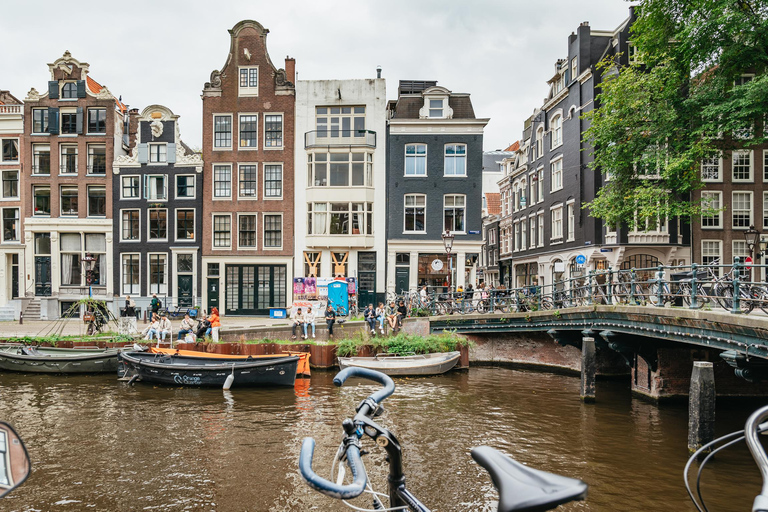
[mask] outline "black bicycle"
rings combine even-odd
[[[383,414],[382,401],[394,393],[395,385],[391,378],[381,372],[360,368],[348,368],[335,375],[334,384],[341,387],[349,377],[359,377],[382,384],[383,388],[372,394],[360,403],[353,418],[343,420],[342,425],[344,433],[334,463],[339,462],[339,473],[335,483],[318,476],[312,469],[315,441],[311,437],[303,440],[299,462],[300,473],[309,486],[319,492],[334,499],[349,500],[369,491],[373,497],[373,511],[409,510],[413,512],[429,512],[428,508],[407,490],[402,464],[402,451],[401,444],[393,433],[373,420]],[[488,471],[499,494],[498,512],[527,511],[533,512],[550,510],[566,502],[585,499],[588,485],[582,481],[530,468],[487,446],[472,449],[471,454],[474,460]],[[361,450],[361,442],[365,435],[373,440],[375,445],[385,449],[389,466],[388,489],[389,508],[385,508],[378,493],[371,488],[361,456],[367,453]],[[345,462],[351,474],[352,483],[342,484],[346,471],[344,467]]]

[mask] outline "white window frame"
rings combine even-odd
[[[164,174],[152,174],[143,176],[146,178],[146,185],[144,188],[145,195],[144,199],[145,199],[149,202],[167,202],[169,198],[168,187],[168,175]],[[161,198],[157,197],[151,197],[151,195],[156,188],[151,186],[151,181],[159,179],[157,178],[162,178],[163,184],[164,197]]]
[[[537,236],[538,232],[536,214],[530,214],[527,221],[527,225],[529,233],[528,237],[529,239],[529,244],[528,249],[533,249],[537,247]]]
[[[404,174],[403,176],[407,178],[412,177],[428,177],[428,144],[424,143],[409,143],[404,145]],[[407,152],[409,146],[424,146],[424,174],[407,174],[407,169],[408,165],[407,163],[409,156]],[[417,153],[409,157],[415,160],[421,156]],[[416,168],[414,165],[414,169]]]
[[[542,211],[537,212],[538,226],[538,247],[544,247],[545,243],[544,228],[544,212]]]
[[[746,258],[750,256],[750,252],[745,240],[732,240],[731,253],[731,263],[737,257],[741,258],[740,262],[744,263]],[[749,275],[750,275],[748,270],[746,274],[746,279],[750,281]],[[742,249],[737,252],[736,248],[738,246]]]
[[[197,192],[197,188],[196,177],[194,174],[178,174],[174,176],[174,198],[181,201],[190,200],[196,199]],[[182,178],[192,178],[192,184],[193,196],[178,196],[178,178]]]
[[[15,210],[17,213],[17,217],[18,221],[16,225],[16,231],[14,240],[6,240],[5,236],[5,232],[4,225],[2,227],[2,243],[19,244],[24,241],[20,238],[21,212],[21,207],[9,207],[7,208],[0,208],[0,221],[4,222],[5,218],[3,213],[7,210]]]
[[[90,184],[86,186],[86,216],[89,218],[105,218],[111,213],[107,205],[108,202],[107,199],[106,185]],[[104,188],[104,202],[105,210],[103,215],[91,215],[91,189],[99,189]]]
[[[151,252],[147,254],[147,287],[148,295],[155,293],[167,296],[169,289],[169,254],[166,252]],[[150,270],[151,268],[151,256],[161,255],[165,257],[164,272],[164,280],[165,292],[162,291],[162,287],[158,286],[158,291],[153,291],[151,283],[152,274]]]
[[[558,110],[551,118],[550,123],[551,130],[550,143],[550,150],[553,150],[563,145],[563,117],[562,110]],[[559,130],[556,124],[557,120],[559,123]]]
[[[258,228],[259,230],[258,213],[256,212],[249,212],[245,213],[237,213],[237,228],[236,232],[237,240],[237,246],[238,250],[247,250],[251,251],[258,250]],[[254,246],[241,245],[239,236],[240,230],[240,219],[243,217],[252,217],[255,219],[254,232]]]
[[[764,191],[763,194],[763,219],[762,226],[764,230],[768,228],[768,191]]]
[[[211,178],[212,180],[212,189],[211,189],[213,201],[231,201],[233,196],[233,184],[232,175],[233,165],[230,163],[213,163],[212,166]],[[225,196],[216,196],[216,167],[224,167],[228,169],[229,175],[229,194]]]
[[[58,175],[68,177],[77,176],[79,169],[79,150],[77,144],[59,144],[59,168]],[[63,172],[62,169],[64,167],[65,157],[64,149],[70,149],[75,148],[75,159],[74,172],[68,168],[68,172]]]
[[[122,296],[132,295],[139,296],[141,293],[141,281],[142,277],[141,264],[141,253],[124,253],[120,253],[120,287]],[[125,268],[124,261],[127,257],[136,257],[138,260],[138,283],[131,285],[131,290],[127,290],[125,287],[126,284],[124,278],[125,277],[124,270]],[[137,289],[133,290],[134,285]]]
[[[283,212],[262,212],[262,220],[261,224],[262,230],[262,250],[267,251],[278,251],[282,250],[283,246],[283,241],[285,237],[284,222],[283,216]],[[280,247],[266,245],[266,216],[280,216],[280,231],[281,235],[280,240]]]
[[[59,186],[59,216],[64,217],[75,218],[79,216],[81,212],[81,206],[79,200],[79,187],[75,184],[63,184]],[[75,189],[77,192],[77,211],[74,213],[65,213],[63,210],[63,188],[71,189]],[[86,203],[86,212],[88,207]]]
[[[705,165],[712,165],[707,163],[705,160],[702,160],[701,165],[701,176],[703,182],[723,182],[723,161],[722,154],[717,156],[718,166],[717,179],[705,178]]]
[[[174,234],[173,239],[177,242],[192,242],[196,241],[198,237],[196,221],[197,209],[188,207],[183,207],[181,208],[174,208]],[[178,210],[185,211],[192,211],[193,215],[192,219],[193,229],[193,238],[178,238]]]
[[[142,184],[141,175],[122,175],[120,181],[120,200],[137,200],[142,199]],[[124,181],[128,179],[135,179],[138,184],[137,191],[138,195],[134,197],[128,197],[124,195]]]
[[[550,193],[551,193],[564,189],[563,176],[563,156],[561,155],[551,160],[550,161]],[[556,177],[554,166],[559,163],[559,171],[556,173],[560,176],[558,180],[555,179],[555,175]]]
[[[559,203],[550,207],[550,228],[551,226],[550,240],[553,241],[557,240],[557,242],[551,242],[551,244],[560,243],[564,242],[563,224],[564,220],[563,215],[563,203]],[[559,212],[559,229],[555,229],[556,225],[555,212]]]
[[[278,201],[284,199],[285,187],[285,173],[284,164],[281,162],[262,162],[262,182],[263,200],[276,200]],[[281,192],[280,196],[267,196],[267,186],[266,188],[267,181],[266,179],[267,175],[267,166],[279,166],[281,173],[281,180],[280,178],[281,186]]]
[[[463,197],[464,201],[463,210],[463,220],[462,224],[465,230],[461,231],[457,231],[451,230],[451,234],[466,234],[467,230],[467,202],[465,194],[443,194],[443,229],[445,229],[444,222],[445,218],[446,204],[446,200],[448,196],[454,197]],[[455,205],[451,208],[457,208]],[[454,224],[455,227],[455,221]]]
[[[578,56],[571,58],[571,81],[575,80],[577,78],[578,74]]]
[[[146,211],[147,219],[146,226],[147,224],[146,241],[149,242],[166,242],[170,240],[169,233],[169,222],[168,215],[169,209],[166,207],[162,207],[160,208],[148,208],[144,211]],[[150,238],[151,228],[151,224],[150,211],[153,210],[164,210],[166,213],[166,233],[164,238]]]
[[[461,143],[449,143],[444,145],[444,177],[467,177],[467,144]],[[455,173],[450,174],[447,172],[448,164],[448,160],[450,157],[453,161],[453,166],[455,171],[456,166],[455,162],[457,158],[462,158],[455,154],[448,156],[447,151],[449,146],[454,146],[457,150],[460,146],[464,148],[463,158],[464,164],[463,174],[459,174]]]
[[[137,208],[127,208],[119,210],[119,239],[121,243],[139,243],[142,241],[141,236],[141,209]],[[139,221],[138,232],[138,239],[133,240],[131,239],[125,239],[124,236],[123,221],[124,223],[123,215],[127,212],[139,211],[139,216],[138,223]]]
[[[258,200],[259,198],[258,188],[259,182],[259,164],[256,162],[238,162],[237,167],[238,172],[236,184],[237,186],[237,199],[245,201],[250,200]],[[250,166],[255,167],[256,176],[253,181],[254,185],[254,195],[241,195],[241,167]]]
[[[260,141],[258,136],[260,132],[259,131],[261,120],[259,114],[255,112],[237,112],[238,124],[237,128],[238,138],[237,137],[238,142],[237,147],[238,151],[254,151],[259,150],[259,145]],[[255,131],[256,137],[255,146],[243,146],[241,138],[242,131],[242,127],[241,125],[243,116],[256,116],[256,129]]]
[[[536,131],[535,137],[535,141],[533,147],[533,158],[534,160],[543,156],[544,132],[544,126],[539,126]]]
[[[436,97],[432,96],[424,96],[425,104],[424,106],[427,112],[427,118],[432,119],[443,119],[447,118],[447,109],[449,108],[447,96],[440,96]],[[440,101],[442,105],[438,108],[432,106],[432,101]],[[432,115],[432,110],[440,110],[440,116]]]
[[[106,144],[96,143],[94,144],[87,144],[87,156],[86,175],[91,176],[106,176],[110,163],[106,158]],[[94,163],[96,154],[95,151],[99,149],[104,149],[105,153],[105,172],[103,173],[94,172]]]
[[[575,241],[575,233],[576,229],[575,224],[576,220],[575,211],[575,200],[571,199],[566,202],[566,225],[565,223],[566,231],[565,235],[566,237],[566,241]]]
[[[232,232],[232,214],[224,212],[224,213],[217,212],[215,213],[211,213],[211,240],[212,250],[218,251],[225,250],[231,250],[232,246],[233,239]],[[216,246],[215,233],[215,223],[216,217],[229,217],[230,221],[230,227],[229,231],[230,235],[229,246]]]
[[[537,188],[538,186],[537,195],[537,203],[542,203],[544,200],[544,170],[543,165],[536,170],[537,176]]]
[[[237,82],[238,86],[238,96],[259,96],[259,87],[258,83],[261,78],[260,70],[258,65],[253,66],[238,66]],[[250,71],[248,74],[248,79],[249,85],[245,86],[241,86],[241,74],[242,70],[249,70],[252,69],[256,69],[257,78],[256,82],[256,86],[250,86]]]
[[[712,216],[714,218],[718,221],[716,226],[705,226],[704,222],[704,218],[709,216],[701,215],[700,220],[700,225],[702,230],[722,230],[724,226],[723,221],[723,210]],[[706,196],[717,196],[717,200],[718,208],[722,208],[723,204],[723,192],[719,190],[706,190],[701,193],[702,202],[704,202]],[[764,207],[765,209],[765,202]]]
[[[149,161],[149,165],[160,165],[164,164],[167,165],[167,158],[168,148],[167,143],[148,143]],[[160,151],[161,148],[164,148],[165,152]],[[157,159],[153,161],[153,157],[156,157]],[[157,150],[155,155],[155,150]],[[162,160],[160,159],[162,156]]]
[[[211,145],[212,151],[232,151],[234,148],[234,141],[239,139],[234,123],[234,117],[232,113],[213,113],[211,119],[212,125],[212,134]],[[216,117],[230,117],[230,146],[216,146]]]
[[[723,256],[723,244],[722,240],[712,240],[702,239],[700,248],[701,252],[701,260],[702,264],[705,264],[704,257],[707,256],[712,257],[712,255],[705,255],[704,248],[706,244],[715,244],[718,248],[718,253],[716,257],[720,264],[720,265],[724,265]],[[713,269],[717,275],[720,275],[722,268],[720,267],[716,267]]]
[[[262,115],[262,131],[263,149],[267,151],[282,150],[285,148],[285,116],[283,112],[264,112]],[[281,136],[282,144],[279,146],[267,146],[266,128],[267,124],[266,119],[267,116],[281,116]]]
[[[732,182],[737,183],[750,183],[754,182],[754,151],[746,149],[734,149],[731,154],[731,174]],[[734,166],[736,161],[735,157],[737,153],[741,154],[748,153],[749,159],[749,177],[746,179],[736,179],[734,174],[735,170]]]
[[[0,187],[0,201],[16,201],[20,199],[20,189],[21,185],[20,176],[20,169],[0,169]],[[16,173],[16,192],[17,192],[15,196],[5,196],[2,177],[6,173]]]
[[[754,224],[754,199],[752,191],[732,191],[731,206],[731,229],[736,230],[747,230],[750,226]],[[736,213],[735,202],[734,198],[736,194],[744,194],[748,195],[749,199],[749,221],[747,222],[747,226],[738,226],[740,227],[733,226],[733,215]],[[746,211],[744,210],[738,210],[741,211]]]
[[[537,196],[535,201],[533,200],[536,195],[538,189],[538,185],[535,179],[534,181],[534,175],[535,177],[537,172],[533,171],[528,174],[528,181],[529,187],[528,196],[529,194],[528,201],[528,205],[533,206],[539,202],[539,198]]]
[[[518,241],[520,234],[520,223],[517,219],[513,223],[513,238],[512,242],[513,250],[512,252],[517,252],[521,250],[519,246]]]
[[[51,160],[51,145],[47,143],[42,144],[34,143],[32,145],[32,176],[50,176],[52,163]],[[46,149],[48,153],[49,165],[49,169],[48,173],[43,173],[39,172],[39,160],[35,158],[37,154],[41,154],[46,152]]]
[[[528,222],[527,218],[523,217],[520,221],[520,236],[521,234],[520,243],[520,251],[524,251],[528,250]]]

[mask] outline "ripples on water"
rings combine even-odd
[[[0,374],[0,418],[12,422],[24,437],[33,458],[33,472],[25,485],[0,502],[0,510],[111,510],[332,511],[349,509],[308,489],[297,474],[297,460],[303,436],[316,438],[315,470],[326,478],[338,443],[341,420],[351,414],[358,402],[377,387],[352,381],[342,389],[334,388],[331,373],[316,372],[310,381],[300,379],[294,389],[234,389],[230,391],[126,385],[109,376],[60,377]],[[681,471],[687,457],[687,405],[658,407],[630,398],[627,382],[598,382],[597,404],[585,405],[578,400],[578,378],[506,369],[477,368],[440,377],[396,380],[397,392],[385,402],[386,414],[380,421],[396,434],[405,448],[405,468],[409,489],[435,511],[495,511],[495,492],[486,473],[471,460],[468,450],[481,444],[492,445],[531,466],[583,479],[591,485],[588,501],[565,506],[562,510],[615,511],[692,511],[682,484]],[[718,457],[705,474],[704,491],[712,511],[749,510],[760,485],[759,475],[744,446]],[[718,433],[740,429],[755,403],[718,408]],[[378,490],[386,493],[383,451],[373,448],[374,455],[366,457],[367,469]],[[359,506],[371,506],[367,499],[355,502]]]

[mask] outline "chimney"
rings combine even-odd
[[[295,83],[295,59],[288,56],[286,56],[285,62],[286,80],[291,83]]]
[[[381,79],[382,68],[380,64],[376,69],[377,73],[377,78]]]

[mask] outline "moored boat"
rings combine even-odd
[[[0,346],[0,370],[33,373],[94,373],[115,372],[118,367],[117,355],[120,349],[102,349],[98,348],[88,349],[77,348],[69,349],[8,344]]]
[[[126,368],[126,376],[146,382],[163,384],[193,386],[224,386],[228,376],[232,375],[235,380],[230,384],[234,387],[255,386],[294,386],[298,362],[300,358],[296,356],[286,356],[264,359],[225,360],[221,358],[192,357],[173,354],[171,355],[156,353],[131,351],[120,353],[119,360]]]
[[[383,354],[372,357],[357,357],[339,358],[339,365],[342,370],[349,367],[361,367],[379,371],[391,376],[413,376],[442,374],[453,368],[457,363],[460,357],[460,351],[453,352],[411,355],[405,356],[391,356]]]
[[[299,356],[299,361],[297,367],[297,375],[310,376],[310,367],[309,363],[310,357],[310,353],[306,352],[287,352],[279,354],[257,355],[237,355],[219,354],[188,350],[167,348],[149,347],[148,350],[151,353],[157,353],[169,355],[176,355],[201,358],[235,360],[245,361],[255,359],[260,360],[280,358],[287,356]]]

